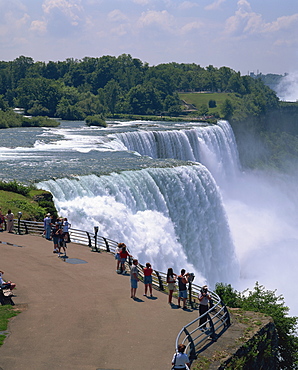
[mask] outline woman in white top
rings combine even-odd
[[[5,217],[6,217],[7,221],[7,230],[9,233],[13,233],[14,223],[14,215],[9,208],[8,212]]]

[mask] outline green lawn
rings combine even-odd
[[[193,104],[198,110],[204,103],[209,109],[209,113],[212,114],[216,113],[216,112],[220,115],[222,103],[228,98],[233,101],[235,98],[235,94],[233,93],[201,93],[197,92],[199,93],[179,93],[179,96],[181,100],[183,100],[189,104]],[[208,104],[210,100],[212,100],[216,101],[216,107],[212,108],[209,108]]]
[[[6,306],[0,306],[0,333],[3,332],[5,332],[7,329],[9,319],[17,315],[19,312],[13,309],[13,307],[9,305],[4,305]],[[4,333],[2,334],[0,334],[0,346],[2,345],[6,336]]]

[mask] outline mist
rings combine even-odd
[[[248,288],[251,290],[257,281],[268,290],[276,290],[276,294],[284,296],[286,305],[290,308],[290,315],[298,315],[298,297],[293,291],[293,286],[296,281],[297,274],[296,270],[298,258],[298,206],[297,177],[288,175],[282,175],[276,172],[249,171],[241,174],[237,180],[230,183],[229,188],[223,191],[224,204],[228,217],[236,254],[240,264],[240,279],[232,284],[237,290],[242,291]]]
[[[281,81],[277,87],[276,90],[277,94],[280,99],[284,101],[295,102],[298,100],[298,71],[289,74],[281,79]]]

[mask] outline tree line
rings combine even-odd
[[[115,114],[164,115],[176,116],[180,114],[182,110],[178,92],[183,91],[196,92],[200,91],[221,92],[232,92],[237,94],[237,99],[234,103],[228,100],[223,105],[222,114],[224,118],[241,117],[248,114],[259,115],[278,105],[278,99],[273,91],[260,80],[245,76],[227,67],[216,68],[211,65],[205,68],[193,63],[189,64],[168,63],[152,66],[126,54],[118,56],[86,57],[80,60],[70,58],[63,61],[36,62],[30,57],[21,56],[11,61],[0,61],[0,109],[4,111],[14,107],[23,107],[26,114],[34,116],[42,116],[57,117],[69,120],[82,120],[89,116],[98,115],[111,116]]]

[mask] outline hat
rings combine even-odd
[[[47,216],[50,216],[52,214],[48,213],[47,212]]]

